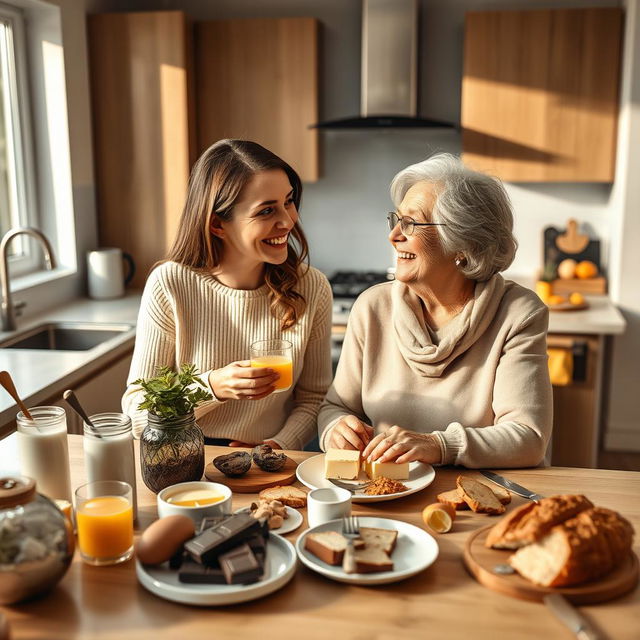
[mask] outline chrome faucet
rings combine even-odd
[[[46,237],[38,230],[32,227],[21,227],[12,229],[5,234],[0,242],[0,286],[1,292],[0,315],[2,331],[10,331],[16,329],[14,313],[9,282],[8,257],[8,246],[13,239],[17,236],[23,234],[30,236],[39,241],[42,246],[47,270],[53,270],[55,267],[55,261],[52,248]]]

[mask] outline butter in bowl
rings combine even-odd
[[[232,491],[226,486],[219,483],[204,481],[192,481],[172,485],[164,489],[157,494],[157,504],[158,514],[160,518],[171,515],[185,515],[192,519],[197,527],[204,517],[212,517],[232,514]]]

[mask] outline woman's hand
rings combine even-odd
[[[344,417],[332,427],[330,434],[328,445],[329,448],[356,450],[362,451],[370,441],[373,435],[373,428],[360,420],[356,416],[350,415]]]
[[[251,367],[250,360],[233,362],[223,368],[211,371],[209,375],[209,384],[216,398],[220,400],[237,399],[259,400],[271,394],[275,390],[274,383],[280,378],[279,374],[272,369],[264,367]]]
[[[431,434],[422,434],[406,430],[396,425],[379,434],[369,442],[363,453],[363,458],[373,461],[403,463],[417,461],[428,463],[441,463],[441,452],[439,444],[435,436]]]

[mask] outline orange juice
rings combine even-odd
[[[79,505],[76,511],[76,518],[79,548],[84,557],[98,561],[116,559],[126,554],[133,547],[133,512],[131,502],[122,496],[102,496],[87,500]]]
[[[280,378],[274,384],[276,391],[284,391],[290,388],[292,384],[293,372],[292,373],[293,365],[291,357],[277,355],[265,355],[251,358],[251,367],[263,367],[270,368],[280,374]]]
[[[168,497],[165,502],[179,506],[192,507],[196,507],[214,504],[225,499],[225,496],[218,494],[206,489],[199,489],[191,490],[178,492]]]

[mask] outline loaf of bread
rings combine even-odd
[[[499,549],[517,549],[537,541],[547,534],[553,527],[575,516],[582,511],[593,507],[592,503],[583,495],[561,495],[542,499],[538,504],[529,502],[517,508],[495,525],[489,533],[485,542],[485,546]]]
[[[277,500],[283,504],[297,509],[306,507],[307,503],[307,494],[302,490],[293,486],[276,486],[262,490],[259,494],[260,498],[268,501]]]
[[[464,476],[458,476],[456,481],[458,493],[475,513],[501,514],[505,512],[505,507],[496,496],[487,486],[471,478]]]
[[[567,520],[561,524],[554,526],[535,542],[519,549],[509,560],[510,564],[520,575],[536,584],[546,587],[560,587],[574,585],[596,579],[608,573],[622,562],[628,555],[632,547],[633,529],[630,523],[617,513],[608,509],[595,507],[583,510],[576,516]]]

